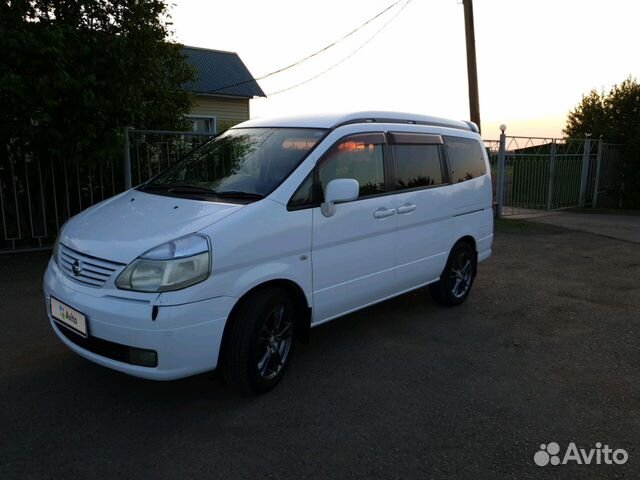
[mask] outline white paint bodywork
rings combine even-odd
[[[178,378],[216,368],[226,319],[237,301],[255,287],[272,280],[289,280],[301,289],[312,312],[312,326],[438,280],[454,242],[467,235],[474,239],[479,262],[491,256],[493,225],[491,182],[489,174],[463,183],[398,193],[336,204],[335,214],[325,218],[319,207],[289,211],[285,205],[325,151],[341,138],[355,133],[396,131],[462,136],[481,141],[479,135],[467,129],[467,124],[415,115],[408,119],[446,124],[452,127],[389,123],[348,123],[332,130],[282,184],[265,199],[245,205],[181,199],[130,190],[90,208],[68,221],[59,239],[62,244],[88,255],[124,264],[102,288],[86,287],[65,276],[52,260],[43,279],[46,300],[53,296],[87,316],[89,334],[114,342],[158,351],[158,368],[140,367],[98,356],[75,345],[60,334],[56,323],[49,317],[59,338],[77,353],[97,363],[135,376],[163,380]],[[206,281],[182,290],[157,294],[118,290],[114,282],[120,272],[142,253],[165,242],[195,231],[209,237],[212,250],[212,273]],[[365,112],[352,115],[256,120],[238,126],[271,126],[328,128],[360,117],[397,118],[405,114],[386,112]],[[391,216],[376,218],[373,213],[381,209],[395,210]],[[159,311],[156,321],[151,318],[154,305]],[[485,153],[486,171],[491,171]]]

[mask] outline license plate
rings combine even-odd
[[[85,315],[70,307],[51,296],[51,314],[54,319],[75,331],[86,337],[88,332],[86,317]]]

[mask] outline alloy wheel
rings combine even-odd
[[[467,293],[470,288],[473,278],[473,260],[467,251],[462,251],[457,255],[452,263],[450,279],[451,283],[451,294],[456,298],[461,298]]]
[[[288,357],[291,347],[293,336],[293,321],[288,314],[284,305],[278,305],[267,315],[258,339],[258,371],[261,377],[266,380],[270,380],[276,377],[282,369]]]

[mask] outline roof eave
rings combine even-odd
[[[236,95],[230,94],[214,93],[202,92],[190,90],[190,93],[197,96],[212,97],[234,98],[235,99],[250,99],[262,97],[266,98],[266,94],[260,95],[255,95],[251,96],[243,95]]]

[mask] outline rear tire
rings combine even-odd
[[[470,293],[476,273],[476,257],[475,250],[471,244],[466,242],[459,242],[453,247],[439,281],[430,285],[430,291],[432,296],[440,305],[447,306],[455,306],[464,302]]]
[[[232,315],[230,329],[226,334],[221,357],[222,365],[222,373],[225,381],[245,393],[264,393],[274,388],[282,378],[291,358],[295,336],[295,305],[290,297],[284,290],[277,288],[268,288],[257,292],[244,299]]]

